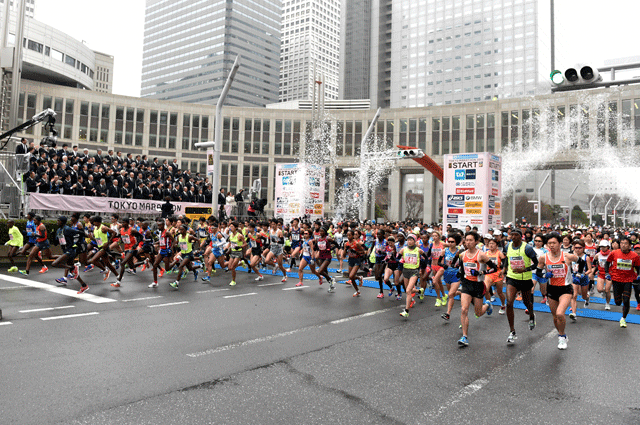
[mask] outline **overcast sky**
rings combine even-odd
[[[115,56],[113,93],[137,97],[140,93],[140,83],[145,0],[36,0],[36,19],[63,31],[78,40],[84,40],[89,48]],[[640,55],[636,28],[640,14],[640,0],[611,0],[604,2],[600,0],[556,0],[556,25],[562,25],[563,39],[557,41],[563,45],[563,54],[557,53],[556,68],[565,68],[579,62],[602,66],[605,60]]]

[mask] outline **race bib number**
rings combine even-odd
[[[556,278],[562,278],[566,277],[566,270],[564,264],[551,264],[546,266],[547,270],[547,271],[551,272],[553,276],[551,277]]]
[[[520,269],[525,268],[525,264],[524,260],[522,256],[516,256],[514,257],[510,257],[510,264],[512,269]]]
[[[161,238],[159,242],[159,245],[161,249],[165,249],[166,247],[166,242],[165,238]]]
[[[617,261],[616,266],[618,270],[625,271],[630,271],[632,268],[632,260],[628,259],[617,259]]]
[[[465,262],[464,265],[465,276],[471,276],[471,270],[478,270],[478,264],[474,262]]]
[[[129,235],[124,234],[123,236],[122,234],[122,240],[124,244],[129,244],[131,243]]]
[[[292,241],[299,241],[300,239],[300,235],[298,234],[292,234]]]
[[[13,234],[9,234],[9,239],[11,240],[15,239],[14,238]]]
[[[254,240],[250,240],[249,243],[251,248],[256,248],[257,246],[257,242]]]
[[[179,246],[182,251],[187,251],[188,247],[188,244],[185,242],[181,242],[180,241]]]
[[[66,241],[65,237],[62,235],[58,237],[60,245],[65,245],[67,244]]]
[[[405,264],[409,264],[413,265],[417,264],[418,259],[418,255],[417,254],[413,254],[409,253],[411,254],[407,254],[404,256]]]
[[[599,257],[601,258],[598,259],[599,266],[604,269],[606,262],[606,258]]]
[[[579,271],[579,264],[575,262],[573,262],[572,265],[572,270],[574,273],[578,273]]]
[[[326,241],[318,241],[318,246],[319,250],[326,250]]]

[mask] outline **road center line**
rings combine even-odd
[[[281,290],[285,291],[298,289],[307,288],[310,286],[304,285],[302,286],[296,287],[284,288]]]
[[[225,296],[222,298],[228,298],[241,297],[246,296],[257,295],[256,291],[251,293],[240,294],[234,295]]]
[[[120,300],[123,302],[129,302],[140,301],[145,300],[162,298],[162,296],[150,296],[152,297],[148,297],[136,298],[132,299]]]
[[[91,313],[72,314],[68,315],[56,316],[41,318],[39,319],[44,321],[62,319],[71,318],[87,316],[93,315],[97,315],[100,313],[98,312],[89,312]]]
[[[34,312],[49,311],[63,309],[73,308],[76,306],[72,305],[68,305],[70,306],[61,306],[57,307],[41,308],[37,309],[23,310],[19,311],[19,313],[27,313]]]
[[[208,293],[215,292],[226,291],[231,290],[228,288],[221,288],[219,289],[215,289],[199,291],[196,291],[196,293]]]
[[[60,287],[36,281],[27,279],[4,275],[0,275],[0,279],[19,284],[27,286],[45,290],[49,292],[55,293],[99,304],[101,303],[116,302],[116,300],[85,293],[81,294],[77,294],[77,291]]]
[[[362,314],[345,318],[336,320],[329,322],[332,324],[338,324],[346,322],[357,319],[371,316],[391,310],[393,308],[387,308],[385,309],[379,310]]]
[[[275,286],[278,285],[284,285],[284,282],[278,282],[276,283],[272,283],[262,284],[256,285],[259,287]]]
[[[180,302],[176,302],[160,304],[152,305],[146,306],[150,308],[169,306],[185,304],[189,303],[189,301],[182,301]]]
[[[9,325],[13,324],[11,323],[13,322],[0,322],[0,326]]]

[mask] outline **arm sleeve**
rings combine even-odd
[[[538,263],[538,258],[536,253],[534,249],[529,245],[525,245],[525,255],[531,259],[532,260],[532,264],[531,269],[533,270],[537,267]]]

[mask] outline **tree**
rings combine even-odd
[[[424,201],[424,197],[422,193],[413,193],[410,189],[406,194],[405,200],[406,210],[406,219],[409,220],[422,219],[423,215]]]

